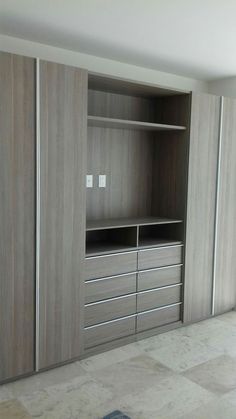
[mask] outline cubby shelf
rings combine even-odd
[[[115,228],[132,227],[142,226],[149,225],[158,225],[165,224],[182,223],[183,221],[179,219],[173,219],[157,217],[134,217],[130,218],[125,218],[97,220],[91,220],[87,221],[87,223],[86,230],[89,231],[109,229]]]
[[[94,116],[88,115],[88,126],[97,127],[107,128],[126,129],[138,130],[155,131],[182,131],[187,130],[185,126],[172,125],[147,122],[129,120]]]
[[[131,218],[110,219],[102,220],[95,220],[87,222],[86,245],[86,255],[89,256],[98,255],[136,250],[149,248],[178,245],[183,243],[182,239],[181,228],[182,220],[156,217],[133,217]]]

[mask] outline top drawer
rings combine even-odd
[[[138,270],[142,270],[161,267],[178,264],[182,263],[182,252],[183,246],[173,246],[160,248],[156,248],[147,250],[141,250],[138,254]]]
[[[131,253],[116,254],[101,256],[86,258],[85,280],[100,278],[108,276],[112,276],[125,273],[133,272],[137,270],[137,252],[129,252]]]

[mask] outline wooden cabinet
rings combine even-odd
[[[234,255],[236,244],[236,100],[202,94],[179,92],[90,74],[88,79],[87,71],[54,63],[32,59],[5,53],[0,53],[0,89],[1,93],[0,130],[0,238],[0,381],[45,369],[80,357],[84,351],[98,351],[115,340],[114,346],[130,335],[135,340],[137,334],[172,324],[189,323],[232,309],[236,303],[236,259]],[[85,173],[94,175],[94,186],[85,191]],[[98,187],[100,174],[106,176],[106,187]]]
[[[219,156],[218,196],[217,205],[216,240],[215,267],[215,275],[214,314],[219,314],[230,310],[236,306],[236,259],[235,255],[236,241],[236,100],[227,98],[223,98],[222,117],[222,127],[220,143],[221,144]]]
[[[210,316],[212,307],[213,272],[214,237],[217,176],[220,109],[220,98],[212,95],[199,94],[193,93],[192,98],[191,127],[190,134],[189,168],[188,183],[187,216],[187,222],[185,260],[185,281],[184,304],[184,321],[187,322],[197,321]]]
[[[40,66],[40,210],[40,235],[39,294],[39,370],[78,357],[83,349],[83,269],[85,253],[85,187],[87,108],[87,71],[58,64],[41,61]]]
[[[36,60],[6,53],[0,53],[0,90],[1,94],[0,105],[0,381],[33,372],[34,367],[34,331],[35,309],[34,305],[35,277],[35,61]]]

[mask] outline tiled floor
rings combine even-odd
[[[27,419],[31,418],[50,419],[99,419],[114,410],[121,410],[133,419],[236,419],[236,312],[231,312],[225,315],[141,341],[88,359],[0,387],[0,419]]]

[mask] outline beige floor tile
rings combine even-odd
[[[14,398],[12,393],[8,386],[9,385],[0,385],[0,402],[9,400]]]
[[[196,383],[218,395],[222,395],[236,388],[236,359],[231,358],[227,355],[223,355],[213,360],[212,360],[190,369],[188,371],[184,372],[184,376]]]
[[[155,340],[151,344],[143,343],[142,347],[147,354],[175,371],[180,372],[222,355],[221,352],[200,342],[195,341],[189,337],[183,335],[176,331],[174,332],[168,333],[157,336]]]
[[[37,391],[42,390],[50,386],[55,385],[69,381],[74,378],[84,376],[87,372],[77,363],[73,363],[44,372],[35,375],[27,378],[21,379],[7,385],[6,384],[6,389],[11,392],[14,398],[16,398],[22,395],[31,393]]]
[[[216,317],[216,319],[224,322],[229,325],[236,327],[236,311],[233,310],[229,312],[222,315]]]
[[[234,406],[226,401],[220,398],[220,400],[215,401],[196,409],[185,415],[180,418],[181,419],[235,419],[236,417],[236,406]]]
[[[178,418],[184,414],[191,411],[196,408],[215,400],[216,396],[201,387],[179,375],[174,375],[155,381],[157,382],[150,387],[136,395],[128,395],[121,400],[120,405],[121,410],[125,412],[133,419],[137,418],[148,419],[158,419],[156,418],[171,419]]]
[[[150,387],[161,379],[174,374],[171,370],[161,364],[152,358],[144,354],[139,356],[111,366],[95,372],[91,373],[95,379],[111,390],[113,395],[120,398],[128,394],[140,393],[142,391]]]
[[[114,349],[85,359],[79,362],[79,364],[84,370],[93,372],[123,361],[142,354],[143,352],[141,348],[136,343],[132,343],[121,348]]]
[[[27,412],[24,406],[17,400],[12,399],[12,400],[7,401],[3,402],[0,403],[0,418],[3,419],[30,419],[31,415]]]
[[[206,321],[197,323],[193,325],[187,327],[183,327],[180,332],[185,336],[192,338],[195,342],[199,342],[211,347],[216,350],[216,349],[223,354],[227,354],[232,356],[236,356],[236,328],[230,324],[214,318]]]
[[[95,419],[96,418],[98,406],[106,403],[107,400],[111,400],[112,394],[109,389],[105,388],[89,376],[84,376],[66,383],[55,386],[48,387],[47,389],[26,395],[19,398],[22,403],[33,416],[42,419],[90,419],[88,418]]]

